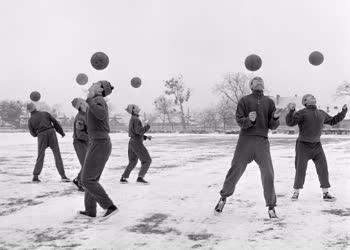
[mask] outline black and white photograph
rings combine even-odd
[[[188,249],[213,250],[251,249],[255,250],[350,250],[350,86],[350,1],[346,0],[217,0],[3,0],[0,4],[0,77],[0,250],[184,250]]]

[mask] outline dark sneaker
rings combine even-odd
[[[292,201],[294,201],[298,200],[299,194],[298,192],[294,192],[291,198]]]
[[[145,178],[142,177],[138,177],[137,179],[137,183],[144,184],[146,185],[150,183],[143,179]]]
[[[121,177],[120,182],[122,184],[127,184],[128,182],[126,178],[125,177]]]
[[[328,202],[332,202],[336,200],[336,198],[328,193],[328,192],[324,193],[323,194],[323,200]]]
[[[114,205],[113,205],[109,207],[106,212],[102,217],[100,220],[100,221],[104,221],[108,219],[110,217],[118,212],[118,208]]]
[[[71,182],[71,180],[65,176],[64,175],[61,179],[62,182]]]
[[[84,211],[79,211],[78,213],[79,215],[83,215],[88,217],[95,218],[96,216],[96,214],[89,214],[88,212]]]
[[[34,175],[32,181],[32,182],[36,182],[37,183],[41,182],[37,175]]]
[[[76,177],[75,179],[72,180],[74,181],[72,181],[74,185],[78,188],[79,191],[84,192],[84,190],[81,184]]]
[[[222,213],[224,207],[226,203],[226,198],[222,197],[221,197],[219,201],[215,207],[215,212],[218,213]]]
[[[269,208],[268,212],[269,216],[270,219],[277,218],[279,218],[277,216],[274,208]]]

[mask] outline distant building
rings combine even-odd
[[[302,97],[297,95],[287,97],[283,97],[279,95],[275,95],[277,96],[270,96],[271,99],[275,102],[276,108],[280,108],[284,109],[280,117],[280,121],[281,125],[286,125],[285,118],[288,112],[287,107],[289,103],[295,103],[296,105],[296,110],[299,110],[305,108],[302,104]],[[329,114],[330,116],[334,116],[335,115],[339,112],[341,111],[343,105],[342,105],[338,103],[333,103],[326,105],[320,104],[319,103],[318,108],[323,110]],[[350,128],[350,119],[346,119],[337,125],[335,125],[335,127],[346,128]],[[348,118],[350,114],[348,114],[346,118]]]
[[[283,97],[279,95],[274,96],[276,97],[270,96],[271,99],[273,99],[277,108],[283,108],[283,109],[287,108],[288,104],[291,103],[295,103],[296,105],[296,109],[298,110],[304,108],[304,107],[302,104],[302,97],[300,97],[297,95],[292,96],[288,97]]]

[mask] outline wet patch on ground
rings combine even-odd
[[[335,215],[343,217],[348,216],[350,216],[350,208],[347,208],[343,209],[332,209],[322,210],[323,213],[326,213]]]
[[[286,197],[286,194],[277,194],[277,196],[276,194],[277,198],[281,198]]]
[[[163,227],[162,224],[168,219],[169,215],[160,213],[155,213],[150,216],[145,218],[140,221],[142,222],[138,224],[128,228],[126,229],[130,232],[138,233],[143,234],[158,234],[163,235],[171,233],[180,234],[180,232],[176,229],[175,228]]]
[[[43,203],[42,201],[35,201],[31,199],[17,198],[12,198],[8,199],[8,202],[2,203],[0,203],[1,210],[0,211],[0,216],[5,216],[11,214],[20,210],[28,206],[34,206]]]
[[[263,234],[267,232],[275,230],[271,227],[263,230],[261,230],[255,231],[259,234]]]
[[[332,249],[349,249],[350,245],[350,237],[348,236],[339,236],[341,237],[336,237],[336,238],[329,241],[325,244],[327,248]]]
[[[11,160],[6,157],[0,157],[0,163],[6,162],[10,162]]]
[[[203,247],[201,244],[196,244],[194,245],[190,248],[195,249]]]
[[[79,231],[82,229],[72,228],[47,228],[44,230],[39,231],[39,233],[36,229],[35,232],[31,231],[32,234],[33,232],[33,241],[32,241],[35,246],[35,248],[42,247],[51,247],[54,249],[73,249],[73,248],[81,246],[81,244],[75,243],[66,242],[66,240],[70,241],[69,240],[75,232]]]
[[[169,169],[176,168],[180,167],[180,165],[174,164],[165,164],[167,165],[162,165],[158,167],[155,166],[154,168],[157,169]]]
[[[189,234],[187,235],[188,239],[192,240],[193,241],[207,240],[214,236],[213,234],[203,233],[199,234]]]
[[[86,229],[90,229],[90,225],[94,225],[94,220],[89,218],[85,218],[77,215],[71,219],[63,222],[62,225],[55,227],[50,227],[42,229],[35,229],[23,232],[30,236],[33,248],[39,248],[41,247],[45,249],[47,248],[58,249],[73,249],[82,245],[76,242],[72,242],[71,238],[72,239],[77,238],[72,236],[77,233],[79,233]],[[81,241],[88,238],[80,237]]]
[[[9,243],[4,241],[0,240],[0,250],[4,250],[11,249],[19,248],[20,246],[20,244]]]

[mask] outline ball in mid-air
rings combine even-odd
[[[315,65],[313,66],[317,66],[323,63],[324,59],[324,57],[322,53],[318,51],[313,51],[309,56],[309,60],[310,64]]]
[[[245,66],[248,70],[253,71],[259,70],[262,65],[262,61],[261,58],[257,55],[256,54],[252,54],[248,56],[247,56],[245,60]]]
[[[33,91],[32,93],[31,91],[30,98],[31,100],[35,102],[39,101],[41,97],[40,93],[37,91]]]
[[[139,77],[135,77],[131,79],[131,83],[132,87],[137,88],[139,88],[141,85],[141,79]]]
[[[83,73],[79,73],[76,78],[76,82],[80,85],[85,85],[88,81],[88,77],[87,75]]]
[[[102,70],[106,68],[107,67],[109,63],[109,59],[107,55],[103,52],[97,52],[93,54],[90,61],[92,66],[96,69],[98,70]]]

